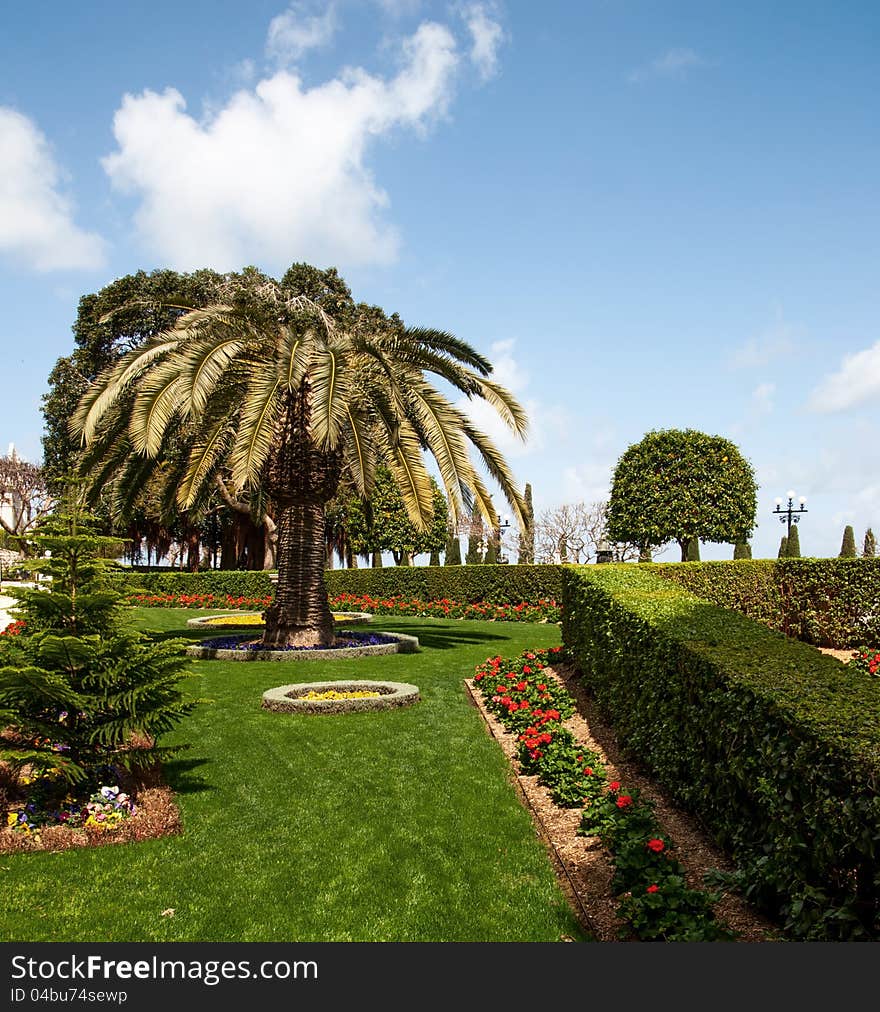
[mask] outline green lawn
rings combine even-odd
[[[486,656],[560,643],[557,626],[394,618],[374,621],[372,627],[416,634],[423,645],[420,654],[308,663],[194,661],[186,690],[208,700],[168,740],[192,745],[165,772],[177,794],[184,825],[182,836],[68,852],[0,855],[0,939],[22,941],[252,941],[429,940],[556,941],[562,936],[583,937],[556,882],[550,861],[510,783],[507,764],[468,699],[462,682]],[[369,676],[418,684],[423,701],[402,710],[331,716],[278,715],[260,709],[261,691],[281,683]],[[205,631],[184,630],[191,612],[156,609],[135,612],[142,627],[201,638]]]

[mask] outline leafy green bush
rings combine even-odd
[[[699,564],[654,564],[652,571],[721,606],[731,608],[789,636],[817,645],[842,649],[880,642],[880,558],[857,559],[804,559],[713,561]]]
[[[809,939],[880,938],[880,876],[877,871],[880,846],[880,682],[837,661],[727,609],[716,607],[642,567],[608,565],[566,569],[563,574],[563,638],[597,701],[613,723],[622,743],[647,765],[680,804],[697,814],[729,851],[738,869],[736,877],[747,898],[780,919],[792,938]],[[721,565],[754,568],[754,562]]]
[[[179,641],[152,642],[129,627],[119,593],[107,587],[102,577],[107,564],[98,556],[102,546],[112,540],[97,536],[93,523],[71,498],[65,509],[40,522],[32,537],[42,551],[52,554],[28,564],[31,570],[51,580],[48,586],[15,589],[17,620],[13,634],[0,638],[0,726],[8,732],[0,741],[0,759],[17,771],[29,766],[32,777],[72,783],[87,782],[110,764],[128,770],[152,766],[164,751],[156,746],[156,738],[176,725],[195,705],[184,701],[177,684],[187,663]],[[144,739],[138,748],[127,748],[134,734]]]
[[[560,566],[550,565],[525,566],[502,564],[473,566],[421,566],[331,570],[324,573],[329,596],[336,597],[344,593],[382,598],[402,597],[427,601],[448,600],[502,604],[536,603],[542,599],[561,600]],[[262,598],[275,592],[268,572],[210,570],[197,573],[161,573],[118,570],[114,577],[114,585],[128,593],[144,591],[157,594],[212,595],[221,600],[227,597]]]

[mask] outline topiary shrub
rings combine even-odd
[[[734,560],[741,559],[752,559],[751,545],[747,542],[737,542],[734,547],[734,551],[733,556]]]
[[[862,556],[866,558],[873,558],[876,554],[876,544],[872,529],[869,527],[865,533]]]
[[[778,553],[778,558],[784,558],[788,557],[788,537],[784,534],[781,539],[780,545]]]
[[[799,540],[799,529],[797,525],[793,524],[789,535],[787,541],[786,557],[791,558],[801,558],[801,550]]]
[[[856,549],[853,526],[847,525],[844,531],[841,547],[839,554],[839,558],[855,558],[857,554]]]

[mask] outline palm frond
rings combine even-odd
[[[191,508],[208,482],[212,482],[215,468],[222,458],[231,436],[230,427],[226,418],[221,418],[204,439],[198,439],[194,444],[186,460],[185,470],[176,492],[176,501],[184,509]]]
[[[280,403],[279,391],[280,381],[275,372],[265,371],[254,376],[245,396],[240,412],[239,427],[230,455],[233,483],[240,488],[252,488],[256,486],[261,469],[270,452]]]
[[[344,460],[347,472],[357,493],[363,497],[368,497],[372,489],[375,472],[376,456],[374,441],[365,413],[350,405],[347,408],[349,438],[345,439],[343,443]]]
[[[166,367],[171,363],[164,362],[165,370],[158,369],[145,382],[134,400],[129,427],[129,433],[136,452],[153,457],[160,452],[164,437],[173,418],[181,408],[184,383],[180,373]]]
[[[429,475],[425,467],[418,440],[409,423],[404,420],[400,426],[396,446],[391,443],[387,431],[383,428],[379,430],[380,445],[384,451],[384,461],[392,473],[399,488],[409,518],[418,531],[423,531],[429,528],[433,515],[433,491]]]
[[[476,370],[483,376],[488,376],[493,370],[491,362],[470,345],[462,340],[447,332],[428,328],[414,327],[407,327],[404,332],[404,339],[401,344],[405,341],[429,350],[440,352]]]
[[[351,379],[344,354],[329,346],[325,351],[318,351],[314,356],[309,376],[310,384],[310,432],[313,442],[321,449],[331,449],[338,446],[341,432],[348,419],[347,410]]]

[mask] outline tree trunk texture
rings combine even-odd
[[[262,643],[267,647],[332,645],[335,635],[333,618],[329,606],[324,576],[326,558],[324,540],[324,504],[297,504],[286,507],[278,516],[278,577],[275,599],[264,614],[266,627]]]
[[[324,575],[327,559],[325,506],[334,496],[338,488],[342,466],[341,452],[320,450],[312,444],[309,435],[308,384],[304,383],[299,394],[288,402],[279,420],[267,473],[267,491],[276,505],[278,577],[274,601],[264,613],[265,631],[262,642],[267,647],[300,646],[330,646],[335,640],[334,622],[329,606]]]

